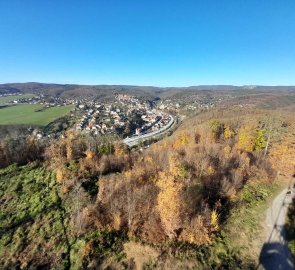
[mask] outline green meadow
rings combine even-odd
[[[0,105],[6,104],[12,101],[17,100],[31,98],[35,96],[34,94],[26,94],[22,95],[18,95],[8,96],[4,96],[0,97]]]
[[[21,105],[18,105],[0,108],[0,125],[16,125],[20,124],[27,125],[46,126],[47,125],[56,119],[62,117],[66,115],[73,109],[74,109],[74,105],[62,106],[58,107],[44,108],[44,106],[39,104],[25,104]]]

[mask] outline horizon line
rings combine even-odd
[[[94,84],[91,83],[87,84],[83,83],[65,82],[50,82],[30,81],[23,81],[21,82],[0,82],[0,85],[11,84],[48,84],[65,85],[69,85],[90,86],[119,86],[140,87],[144,87],[165,88],[186,88],[208,86],[221,86],[242,87],[295,87],[295,83],[294,85],[286,84],[240,84],[242,85],[236,84],[199,84],[184,86],[162,86],[158,85],[134,84],[110,84],[106,83]]]

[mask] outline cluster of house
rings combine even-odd
[[[154,109],[150,111],[148,111],[144,116],[143,114],[141,118],[146,122],[140,129],[137,129],[135,135],[139,135],[140,134],[158,130],[167,125],[170,120],[170,115],[166,113]]]
[[[150,105],[145,101],[140,101],[137,97],[133,96],[130,96],[126,94],[118,94],[116,95],[115,96],[115,101],[116,99],[118,103],[127,109],[127,113],[132,113],[133,110],[141,110],[145,111],[150,109]]]
[[[27,103],[33,100],[31,99],[33,98],[29,98],[24,95],[21,93],[10,93],[6,94],[0,94],[0,97],[7,97],[12,96],[10,97],[16,98],[11,100],[5,102],[5,103],[10,104]]]
[[[64,99],[57,97],[52,97],[44,96],[43,94],[39,94],[41,95],[35,97],[31,99],[30,98],[28,104],[37,104],[44,105],[44,107],[50,107],[72,105],[76,105],[76,107],[79,103],[79,101],[75,99]]]
[[[184,102],[180,104],[179,102],[175,102],[171,100],[166,100],[163,102],[161,102],[160,106],[159,104],[159,109],[164,110],[176,112],[179,112],[180,110],[189,111],[194,111],[200,109],[208,109],[214,107],[216,104],[216,102],[209,101],[205,102],[201,101],[196,101]]]
[[[42,94],[39,94],[32,97],[26,97],[25,95],[19,94],[3,94],[5,95],[0,95],[0,97],[11,96],[16,96],[15,100],[12,100],[7,103],[17,104],[21,103],[22,104],[39,104],[44,106],[45,107],[65,106],[68,105],[78,105],[80,101],[76,99],[70,99],[72,98],[67,99],[63,99],[59,97],[56,97],[46,96]]]
[[[24,95],[21,93],[6,93],[4,94],[0,94],[0,97],[17,96],[19,96],[20,97]]]
[[[121,127],[125,126],[124,117],[125,119],[124,113],[121,113],[121,109],[117,108],[113,108],[112,104],[104,104],[94,103],[93,106],[87,106],[81,103],[78,107],[82,112],[82,116],[76,125],[76,130],[83,130],[88,132],[92,131],[95,135],[100,134],[104,134],[108,132],[113,132],[116,127]]]
[[[136,97],[123,94],[115,95],[115,101],[111,103],[103,103],[93,102],[90,104],[79,104],[77,107],[82,114],[76,125],[76,130],[91,132],[95,135],[118,132],[120,130],[125,130],[132,120],[134,115],[140,116],[142,124],[137,126],[134,132],[136,135],[159,129],[169,122],[169,115],[160,111],[151,108],[149,104],[145,101],[141,101]]]
[[[219,97],[209,96],[211,97],[199,95],[197,96],[192,96],[189,98],[185,98],[181,101],[177,100],[177,101],[171,99],[167,99],[163,101],[161,101],[158,105],[159,109],[167,111],[179,112],[180,110],[183,111],[193,111],[203,109],[208,109],[213,107],[217,104],[221,102],[225,99],[229,99],[231,97],[224,97],[223,99]]]

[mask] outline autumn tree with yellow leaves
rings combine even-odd
[[[255,130],[253,130],[253,128],[249,126],[245,126],[247,127],[244,127],[239,131],[237,147],[242,150],[244,150],[250,152],[254,150],[255,144]]]
[[[235,135],[231,128],[227,125],[226,125],[224,129],[224,130],[223,134],[225,139],[229,139],[233,137]]]
[[[172,156],[169,160],[169,170],[165,172],[159,172],[159,178],[156,183],[160,190],[157,201],[158,201],[158,209],[164,229],[169,238],[175,238],[177,229],[181,226],[181,207],[182,203],[181,198],[181,194],[183,187],[182,179],[183,175],[180,162],[178,161],[176,157]]]

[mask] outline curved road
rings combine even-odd
[[[287,246],[285,231],[284,227],[285,223],[286,216],[289,204],[291,203],[294,190],[292,194],[288,195],[287,194],[288,189],[284,189],[273,201],[271,206],[268,208],[266,216],[266,222],[267,240],[264,244],[261,251],[259,259],[260,264],[262,267],[262,269],[269,270],[291,270],[295,269],[295,265],[290,251]]]
[[[135,136],[128,138],[128,137],[123,140],[123,144],[124,143],[129,146],[132,146],[138,144],[140,141],[145,140],[162,133],[166,131],[173,125],[174,121],[174,119],[172,115],[169,115],[171,119],[170,120],[167,125],[156,131],[155,131],[148,133],[136,136]]]

